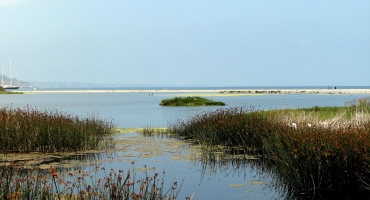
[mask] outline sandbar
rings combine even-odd
[[[170,89],[136,90],[137,89],[129,90],[121,90],[119,89],[115,90],[111,89],[107,90],[92,89],[70,90],[43,90],[39,89],[41,90],[21,91],[26,94],[49,93],[207,93],[230,94],[370,94],[370,89],[230,89],[214,90],[216,89],[210,90],[203,90],[195,89],[197,90],[185,89],[184,90],[178,89],[174,90]]]

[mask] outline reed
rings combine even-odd
[[[115,199],[142,200],[167,199],[172,200],[178,197],[182,184],[176,182],[172,182],[168,189],[164,189],[164,171],[161,178],[158,172],[149,176],[145,165],[143,170],[144,176],[139,177],[134,167],[134,163],[132,163],[133,169],[125,171],[123,170],[116,171],[112,169],[107,172],[105,168],[97,166],[90,172],[80,171],[76,173],[70,172],[66,175],[59,173],[57,169],[53,167],[47,170],[43,170],[36,168],[31,170],[23,168],[25,161],[23,161],[0,167],[0,196],[1,199],[61,199],[65,200],[84,199]],[[105,174],[106,177],[98,178],[98,173]]]
[[[165,134],[185,139],[191,139],[213,151],[222,146],[230,147],[244,150],[239,153],[261,155],[275,175],[279,188],[290,195],[305,194],[305,198],[312,198],[321,193],[332,191],[339,193],[348,193],[350,197],[357,194],[369,195],[370,175],[370,121],[369,106],[365,106],[365,100],[361,100],[358,104],[342,107],[316,107],[304,109],[263,111],[254,109],[232,108],[222,109],[202,113],[185,120],[171,122]]]
[[[112,122],[107,122],[99,119],[94,116],[87,118],[81,118],[56,110],[49,110],[41,111],[28,107],[23,109],[19,108],[10,108],[4,107],[0,109],[0,149],[3,153],[12,152],[66,152],[86,150],[99,149],[114,145],[112,138],[106,137],[113,133],[113,126]]]
[[[370,136],[369,127],[370,123],[367,123],[362,126],[350,126],[343,128],[333,128],[317,127],[313,128],[307,127],[301,128],[281,127],[280,131],[265,137],[263,148],[263,156],[272,163],[274,171],[277,175],[277,181],[283,183],[288,191],[293,194],[305,193],[312,196],[323,191],[335,190],[337,192],[357,192],[362,191],[363,182],[369,182],[370,177],[365,164],[369,162],[370,142]]]
[[[266,116],[264,112],[254,112],[254,110],[248,110],[241,108],[228,108],[226,109],[219,109],[215,111],[204,112],[194,116],[187,120],[179,120],[170,124],[167,130],[167,134],[186,139],[191,139],[204,146],[215,146],[217,145],[235,147],[243,147],[245,151],[249,152],[252,151],[256,151],[262,144],[261,133],[270,131],[271,126],[266,119],[265,121]]]

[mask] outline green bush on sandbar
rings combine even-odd
[[[163,106],[223,106],[226,104],[223,102],[217,102],[212,100],[197,96],[191,96],[189,97],[177,97],[170,99],[165,99],[161,101],[160,105]]]

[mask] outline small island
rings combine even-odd
[[[170,99],[163,99],[159,105],[164,106],[222,106],[227,105],[223,102],[217,102],[212,100],[197,96],[192,96],[188,97],[177,97]]]

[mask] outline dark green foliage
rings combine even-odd
[[[160,105],[163,106],[223,106],[226,104],[222,102],[218,102],[212,101],[212,100],[197,96],[192,96],[190,97],[177,97],[170,99],[165,99],[161,101]]]

